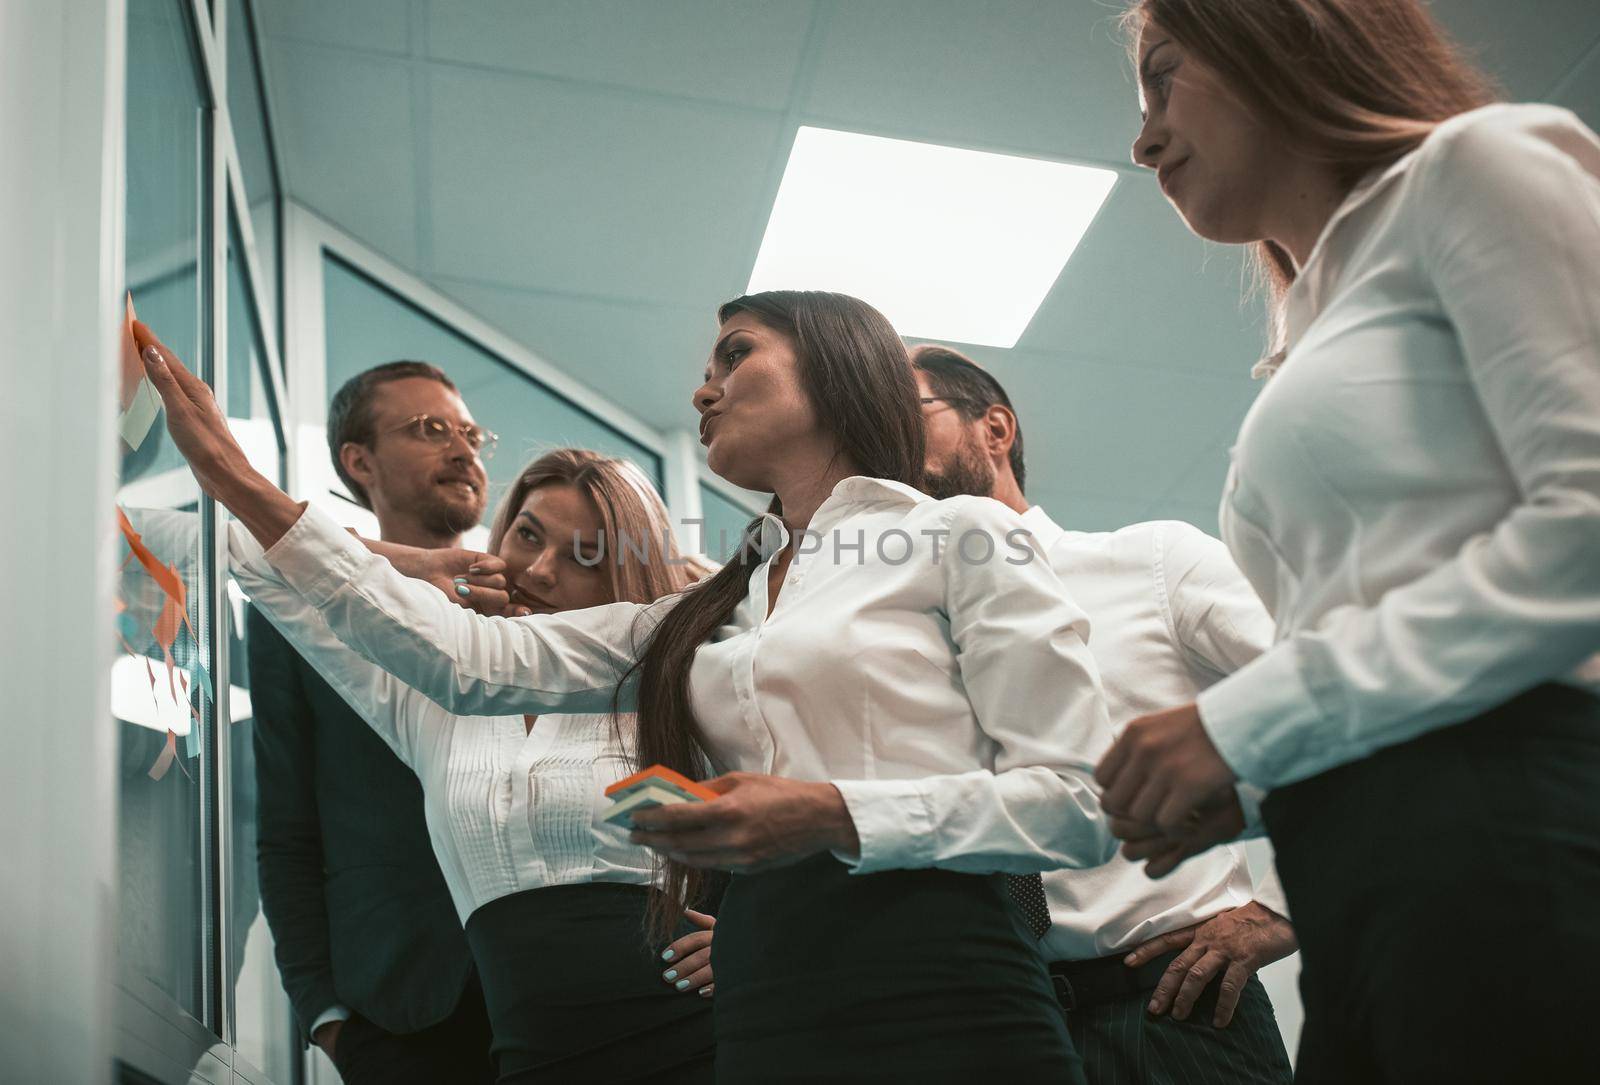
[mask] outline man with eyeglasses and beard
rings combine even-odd
[[[1288,1083],[1292,1073],[1269,999],[1255,971],[1297,948],[1282,891],[1273,872],[1253,888],[1242,849],[1232,844],[1201,854],[1157,881],[1121,855],[1097,869],[1048,871],[1031,891],[1013,880],[1013,896],[1037,936],[1089,1085],[1162,1085],[1181,1082]],[[998,381],[969,358],[943,346],[921,345],[911,350],[927,433],[925,490],[937,499],[969,494],[990,497],[1013,508],[1090,622],[1088,645],[1100,672],[1113,730],[1154,709],[1194,700],[1195,693],[1260,654],[1272,642],[1272,621],[1220,541],[1187,524],[1172,521],[1136,524],[1108,534],[1065,531],[1026,499],[1022,435],[1011,402]]]
[[[258,865],[262,905],[274,938],[277,962],[303,1036],[323,1048],[349,1085],[494,1081],[490,1027],[466,940],[427,833],[418,778],[253,607],[247,621],[259,813]],[[487,479],[482,460],[493,450],[494,436],[476,425],[453,384],[440,369],[420,361],[398,361],[368,369],[344,383],[329,405],[327,433],[335,471],[357,501],[376,515],[382,541],[432,549],[456,549],[485,511]]]

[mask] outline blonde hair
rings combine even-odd
[[[1311,160],[1332,165],[1340,184],[1351,188],[1365,174],[1414,150],[1441,121],[1494,101],[1499,95],[1493,81],[1466,58],[1419,0],[1136,0],[1121,19],[1131,53],[1145,27],[1154,22],[1215,73],[1238,99]],[[1267,289],[1275,326],[1283,297],[1297,275],[1289,254],[1273,241],[1260,241],[1251,247],[1256,282]]]
[[[613,601],[647,603],[680,591],[715,571],[715,567],[699,558],[682,556],[677,546],[666,507],[650,481],[634,463],[586,449],[560,448],[537,457],[522,470],[498,507],[491,526],[487,550],[496,554],[531,490],[552,483],[569,484],[589,498],[598,510],[605,549],[603,565]]]

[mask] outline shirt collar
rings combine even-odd
[[[809,526],[811,530],[818,530],[859,506],[881,504],[909,506],[934,499],[906,484],[892,480],[862,476],[851,476],[840,481],[815,513]],[[751,524],[744,537],[755,549],[759,558],[764,561],[787,546],[791,535],[779,516],[764,512],[760,518]]]
[[[1284,304],[1286,310],[1292,310],[1307,288],[1306,284],[1317,266],[1323,261],[1323,254],[1338,226],[1353,213],[1366,205],[1411,169],[1417,158],[1419,146],[1388,165],[1377,167],[1363,176],[1332,214],[1320,233],[1304,266],[1300,268]],[[1287,354],[1304,329],[1291,322],[1285,333],[1285,347],[1259,360],[1250,369],[1250,378],[1263,380],[1272,377],[1283,364]]]

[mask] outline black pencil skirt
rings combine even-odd
[[[825,854],[775,871],[733,877],[722,903],[714,945],[718,1085],[782,1082],[972,1082],[976,1075],[999,1075],[992,1080],[1081,1083],[1084,1078],[1036,947],[1009,904],[1002,878],[924,869],[856,875]]]
[[[1295,1074],[1300,1085],[1569,1082],[1597,1080],[1592,1029],[1600,1016],[1600,699],[1570,687],[1546,684],[1470,721],[1436,731],[1270,794],[1262,808],[1302,951],[1301,989],[1306,1016]]]
[[[695,994],[679,992],[662,980],[661,948],[646,942],[645,917],[650,889],[602,882],[527,890],[487,903],[468,916],[466,934],[478,968],[493,1033],[500,1085],[575,1082],[646,1082],[676,1085],[708,1085],[713,1079],[712,1002]]]

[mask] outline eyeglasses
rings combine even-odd
[[[447,446],[458,433],[468,446],[483,460],[491,459],[498,441],[498,435],[474,424],[457,424],[426,414],[418,414],[399,424],[381,432],[380,435],[404,430],[411,436],[435,445]]]
[[[977,413],[981,413],[987,409],[986,405],[974,399],[960,397],[928,396],[919,398],[919,404],[924,405],[941,402],[958,409],[965,407]]]

